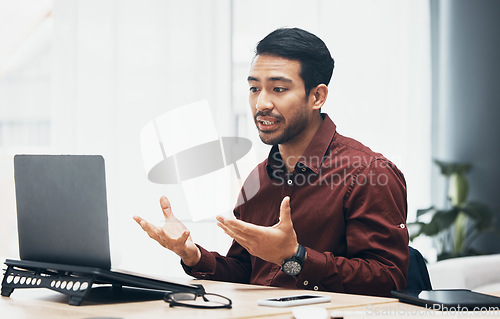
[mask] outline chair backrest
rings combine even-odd
[[[432,286],[426,264],[424,259],[420,252],[412,247],[409,247],[409,266],[407,280],[407,285],[406,290],[432,290]]]

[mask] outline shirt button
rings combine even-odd
[[[318,286],[315,286],[312,288],[316,291],[319,289]]]
[[[303,171],[301,172],[305,172],[306,170],[306,168],[304,166],[301,170]]]
[[[293,183],[294,182],[290,179],[287,181],[288,185],[292,185]]]
[[[398,226],[402,229],[404,229],[406,227],[404,223],[402,223]]]
[[[308,285],[308,281],[306,279],[303,283],[304,286],[307,286]]]

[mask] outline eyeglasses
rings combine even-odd
[[[201,294],[180,292],[174,292],[165,294],[164,300],[170,304],[170,307],[179,306],[189,307],[194,308],[213,309],[218,308],[232,308],[232,302],[229,298],[219,295],[211,293],[205,293]],[[203,297],[200,299],[197,297]]]

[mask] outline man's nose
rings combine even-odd
[[[263,90],[264,91],[261,91],[257,99],[255,108],[260,111],[268,110],[273,108],[273,104],[271,99],[269,95]]]

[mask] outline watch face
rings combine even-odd
[[[284,272],[289,275],[293,276],[298,275],[301,271],[302,268],[299,262],[291,260],[284,263],[283,267],[282,267]]]

